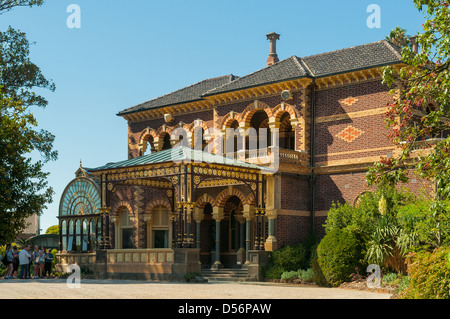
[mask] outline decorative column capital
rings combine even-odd
[[[221,221],[224,217],[224,208],[222,207],[214,206],[212,216],[215,221]]]
[[[198,207],[194,207],[194,210],[193,217],[196,222],[199,223],[203,220],[203,214],[202,210]]]
[[[244,206],[243,204],[243,216],[246,220],[250,220],[254,217],[255,211],[255,207],[252,205],[245,204]]]
[[[279,209],[269,209],[271,210],[266,210],[265,215],[266,215],[268,219],[275,219],[277,218],[278,210]]]

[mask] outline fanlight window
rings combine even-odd
[[[66,189],[61,200],[60,213],[61,216],[72,215],[90,215],[98,213],[101,206],[100,199],[100,194],[97,185],[93,181],[86,178],[78,178],[71,183]]]
[[[61,241],[60,248],[62,251],[75,252],[80,252],[93,251],[100,248],[100,243],[102,227],[100,212],[101,204],[99,187],[93,180],[83,177],[76,177],[66,188],[61,198],[59,215],[60,221],[60,227],[61,231],[60,236]]]

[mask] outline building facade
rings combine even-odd
[[[395,98],[381,82],[381,67],[389,65],[399,68],[403,65],[400,48],[386,40],[303,58],[293,56],[280,61],[275,50],[279,34],[272,33],[266,36],[272,46],[265,68],[245,76],[227,75],[202,81],[163,96],[124,110],[119,113],[128,123],[128,159],[96,168],[80,167],[61,197],[59,218],[61,226],[59,264],[62,269],[72,262],[87,265],[106,277],[134,277],[168,279],[205,268],[248,267],[251,278],[258,278],[258,266],[265,261],[266,252],[303,241],[314,231],[320,237],[324,235],[323,224],[333,202],[355,202],[360,194],[366,191],[365,178],[367,168],[382,157],[390,157],[396,150],[388,140],[384,120],[387,104]],[[410,187],[419,193],[421,184],[413,181]]]

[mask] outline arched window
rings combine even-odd
[[[240,136],[239,131],[239,124],[235,119],[226,130],[226,153],[236,152],[239,151]],[[232,144],[232,149],[231,147]]]
[[[246,145],[246,149],[252,149],[256,148],[261,149],[265,147],[271,146],[271,134],[268,123],[269,120],[266,112],[262,110],[259,110],[255,112],[250,121],[250,127],[256,131],[256,141],[251,141],[247,135],[246,140],[247,140]],[[265,129],[266,133],[263,137],[264,131]]]
[[[204,150],[206,149],[208,144],[205,137],[205,131],[203,127],[198,127],[194,129],[194,132],[192,142],[192,148],[197,149],[201,148],[202,151],[206,151]]]
[[[162,149],[160,150],[166,150],[171,148],[171,140],[170,140],[171,138],[169,133],[164,133],[163,137],[162,135],[163,141]]]
[[[170,239],[169,230],[169,212],[167,208],[163,206],[157,206],[152,209],[151,228],[151,248],[169,248],[170,246],[169,237]]]
[[[286,112],[281,116],[280,121],[279,137],[280,141],[280,147],[285,149],[294,150],[295,150],[295,131],[294,131],[290,121],[290,116],[288,112]]]
[[[142,155],[147,155],[153,153],[155,151],[154,144],[154,140],[152,136],[150,136],[143,142],[146,144],[144,150],[145,150]]]
[[[122,249],[130,249],[135,248],[133,239],[134,229],[130,214],[127,208],[123,207],[120,216],[121,226],[120,224],[121,232],[121,243]]]

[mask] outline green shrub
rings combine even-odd
[[[307,251],[305,246],[301,243],[294,245],[290,246],[286,246],[278,250],[270,252],[269,259],[269,264],[263,268],[263,274],[265,278],[270,279],[281,279],[282,274],[285,272],[296,271],[304,266],[307,262]]]
[[[362,255],[362,248],[360,243],[354,234],[350,231],[335,229],[327,234],[320,243],[317,250],[318,263],[327,282],[332,286],[337,286],[351,279],[351,274],[354,273],[356,267],[363,269],[365,268],[361,265]]]
[[[447,262],[447,257],[450,252],[450,247],[440,247],[431,252],[426,252],[412,253],[408,256],[413,260],[408,266],[408,272],[410,280],[409,286],[401,292],[401,297],[407,299],[450,299],[450,291],[449,287],[450,283],[450,268]]]
[[[298,277],[298,272],[296,271],[290,271],[286,272],[283,272],[281,276],[281,279],[286,280],[293,279],[297,279]]]
[[[315,251],[314,250],[312,259],[311,266],[313,273],[313,280],[315,284],[321,287],[329,287],[330,285],[327,281],[318,262],[317,252]]]
[[[388,285],[393,283],[394,282],[398,279],[398,277],[397,273],[387,273],[389,274],[385,274],[382,278],[382,283],[384,284],[388,284]]]
[[[283,268],[281,266],[277,265],[269,264],[269,265],[263,268],[263,276],[267,279],[281,279],[282,274],[285,272]]]
[[[298,275],[297,275],[299,279],[304,280],[302,281],[312,282],[314,277],[314,273],[312,269],[310,268],[306,270],[299,269],[301,270],[298,270]]]
[[[302,243],[298,244],[284,247],[279,250],[272,252],[271,257],[273,264],[281,267],[285,271],[295,271],[303,267],[305,263],[306,257],[306,249]]]

